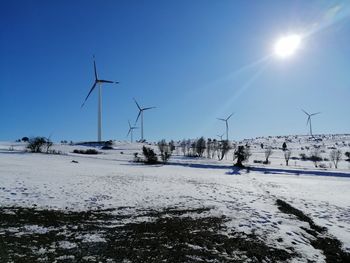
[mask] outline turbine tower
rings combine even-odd
[[[228,125],[228,121],[234,113],[233,113],[226,118],[227,119],[217,118],[217,119],[225,122],[226,126],[226,139],[228,142],[228,129],[229,129]]]
[[[95,56],[93,56],[94,61],[94,70],[95,80],[93,85],[83,103],[81,107],[83,107],[88,98],[92,92],[96,87],[98,85],[99,90],[98,99],[98,131],[97,129],[98,137],[97,135],[98,142],[101,142],[102,140],[102,84],[105,83],[113,83],[117,84],[120,83],[116,81],[104,80],[98,78],[97,70],[95,60]]]
[[[128,121],[129,126],[129,130],[127,134],[128,137],[130,133],[131,140],[131,144],[133,141],[133,130],[138,128],[134,126],[131,126],[129,119]]]
[[[139,112],[136,120],[135,123],[136,124],[141,114],[141,141],[144,141],[143,122],[143,115],[144,111],[155,108],[157,107],[151,107],[141,108],[139,104],[137,102],[135,98],[133,98],[139,110]]]
[[[311,117],[315,115],[322,113],[320,112],[310,114],[304,110],[302,109],[303,112],[308,116],[306,125],[308,125],[309,123],[310,135],[313,136],[312,132],[312,128]]]

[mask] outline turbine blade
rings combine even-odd
[[[95,80],[99,79],[98,78],[97,71],[95,60],[95,56],[93,56],[94,62],[94,66]]]
[[[135,98],[132,99],[135,101],[135,102],[139,110],[141,111],[141,108],[137,102]]]
[[[222,121],[226,121],[226,120],[221,118],[217,118],[217,119]]]
[[[83,107],[88,98],[96,86],[97,82],[96,81],[90,90],[82,105],[81,107]]]
[[[147,110],[157,108],[155,107],[148,107],[146,108],[141,109],[143,110]]]
[[[305,110],[301,109],[305,114],[309,116],[311,114],[308,114]]]
[[[128,137],[131,131],[131,128],[130,128],[126,136],[127,137]]]
[[[106,80],[99,80],[99,82],[104,83],[113,83],[117,84],[120,82]]]
[[[318,113],[314,113],[309,116],[312,116],[317,115],[321,113],[322,112],[316,112]]]
[[[141,114],[142,110],[139,110],[139,113],[135,122],[135,124],[136,124]]]
[[[226,120],[226,121],[230,119],[234,113],[232,113]]]
[[[131,125],[129,120],[128,119],[129,128],[131,128]]]
[[[310,115],[307,120],[306,126],[307,125],[308,125],[310,121]]]

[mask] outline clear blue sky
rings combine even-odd
[[[350,36],[349,1],[276,1],[207,1],[203,0],[175,1],[15,1],[0,1],[0,70],[1,74],[0,93],[0,140],[10,140],[28,136],[51,136],[55,140],[97,140],[97,92],[93,93],[83,109],[79,108],[94,81],[92,57],[95,53],[99,75],[103,78],[121,81],[120,85],[103,87],[103,139],[113,139],[124,140],[128,131],[127,120],[135,121],[138,112],[132,98],[136,98],[143,106],[158,106],[145,113],[145,136],[148,140],[193,138],[201,136],[211,137],[224,132],[224,123],[217,120],[235,112],[230,123],[230,139],[240,139],[266,135],[307,134],[306,118],[300,109],[323,113],[313,119],[314,133],[350,133]],[[283,60],[270,56],[274,43],[278,37],[289,32],[309,33],[297,54],[289,59]],[[139,130],[134,136],[139,137]]]

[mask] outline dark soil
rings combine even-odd
[[[309,241],[314,248],[322,250],[326,258],[326,262],[331,263],[344,262],[350,262],[350,254],[342,250],[342,246],[341,242],[337,239],[331,236],[327,232],[327,228],[316,225],[312,219],[306,215],[300,210],[293,207],[289,204],[282,200],[278,199],[276,203],[278,207],[281,212],[294,215],[301,221],[308,222],[310,226],[310,230],[302,227],[301,228],[315,238]]]
[[[140,223],[141,219],[131,215],[126,216],[116,215],[117,210],[104,210],[84,212],[66,212],[51,210],[38,210],[30,208],[7,207],[9,208],[0,208],[0,262],[156,262],[245,262],[248,258],[252,262],[267,262],[286,261],[294,256],[293,252],[267,246],[255,236],[236,233],[231,235],[223,234],[222,231],[228,230],[222,225],[226,222],[226,217],[209,217],[205,212],[211,210],[207,208],[191,210],[168,209],[161,211],[137,211],[143,216],[151,219]],[[81,238],[87,234],[97,234],[106,241],[95,242]],[[36,232],[27,231],[24,226],[35,225],[48,228],[48,231]],[[69,248],[60,246],[61,241],[70,241],[73,246]],[[134,223],[122,223],[123,219]],[[197,215],[189,218],[188,214]]]

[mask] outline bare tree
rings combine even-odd
[[[228,140],[224,140],[219,143],[219,153],[217,154],[221,153],[221,157],[220,155],[219,160],[223,160],[223,159],[227,153],[231,150],[231,145],[229,141]]]
[[[288,166],[289,160],[291,156],[291,151],[289,150],[284,150],[284,157],[286,162],[286,166]]]
[[[318,167],[318,162],[322,160],[320,150],[319,148],[316,148],[312,150],[310,154],[310,159],[314,164],[315,167]]]
[[[271,146],[270,146],[266,148],[264,152],[265,154],[265,159],[266,159],[264,163],[267,164],[269,164],[269,158],[272,154],[273,153],[272,148]]]
[[[40,153],[42,152],[42,148],[45,146],[46,142],[46,138],[44,137],[33,137],[35,138],[30,138],[28,142],[27,148],[32,152],[36,153]]]
[[[159,151],[162,152],[166,151],[166,149],[168,146],[168,145],[165,139],[163,139],[157,143],[158,145]]]
[[[49,153],[50,149],[53,145],[53,143],[50,138],[50,137],[46,139],[46,144],[45,142],[46,149],[46,153]]]
[[[187,143],[185,139],[183,141],[182,139],[180,146],[184,156],[186,155],[186,153]]]
[[[211,158],[212,145],[212,141],[209,137],[207,140],[206,147],[207,154],[207,158]]]
[[[333,162],[336,169],[338,168],[338,163],[340,160],[342,156],[342,154],[341,150],[337,149],[335,149],[331,151],[330,154],[330,158],[332,162]]]
[[[219,144],[217,140],[215,139],[213,139],[212,144],[212,154],[211,158],[213,159],[218,150],[219,146]]]
[[[196,154],[200,157],[202,157],[206,147],[206,139],[205,141],[204,137],[202,137],[198,139],[195,143],[195,150]]]
[[[240,145],[242,146],[238,146],[235,151],[234,154],[234,162],[237,159],[235,166],[240,167],[244,167],[243,163],[246,162],[248,162],[249,158],[251,155],[251,153],[249,147]]]

